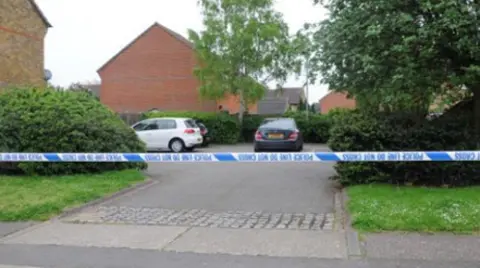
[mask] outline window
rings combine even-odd
[[[261,125],[260,128],[271,128],[290,129],[296,129],[296,125],[294,120],[290,119],[276,119],[278,120],[273,120],[268,122]]]
[[[140,122],[133,126],[133,129],[136,131],[140,131],[145,130],[145,129],[148,125],[149,122],[147,122],[143,121],[145,122]]]
[[[186,127],[189,128],[198,128],[198,126],[194,120],[185,120],[184,122]]]
[[[142,130],[155,130],[159,129],[159,128],[158,124],[154,121],[149,122],[148,125]]]
[[[161,120],[157,120],[157,124],[160,130],[161,129],[176,129],[177,127],[176,122],[175,120],[167,119],[163,119]]]

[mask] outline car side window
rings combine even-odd
[[[148,126],[148,122],[141,122],[137,123],[137,124],[133,126],[133,129],[136,131],[141,131],[146,130],[144,129]]]
[[[155,130],[159,129],[159,128],[158,124],[154,121],[149,122],[148,125],[142,130]]]
[[[177,127],[176,122],[175,120],[165,119],[163,120],[159,120],[158,119],[157,124],[160,130],[161,129],[165,130],[168,129],[176,129]]]

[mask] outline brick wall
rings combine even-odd
[[[196,63],[194,53],[191,47],[174,37],[161,26],[153,25],[142,35],[102,68],[98,71],[102,81],[100,92],[100,101],[117,112],[143,112],[155,108],[161,110],[177,111],[181,110],[198,111],[215,111],[217,106],[214,101],[201,101],[198,89],[199,83],[192,73]]]
[[[0,80],[4,83],[12,84],[45,86],[44,75],[44,38],[47,31],[47,27],[39,15],[35,10],[30,1],[24,0],[0,0]]]
[[[335,92],[330,92],[319,101],[319,107],[320,113],[324,114],[329,112],[331,109],[338,108],[355,108],[356,106],[356,101],[353,99],[348,99],[346,94],[345,93]]]
[[[221,105],[222,106],[224,110],[228,110],[230,114],[234,114],[239,113],[240,109],[240,102],[238,96],[229,95],[224,98],[224,99],[217,101],[217,105]],[[257,112],[257,104],[250,104],[248,110],[249,114],[256,114]]]

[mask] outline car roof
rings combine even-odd
[[[159,117],[155,118],[150,118],[145,120],[145,121],[152,120],[164,119],[173,120],[193,120],[192,118],[180,117]]]
[[[275,118],[271,117],[273,118],[265,118],[264,121],[269,120],[283,120],[292,121],[296,121],[292,118],[286,117],[279,117]]]

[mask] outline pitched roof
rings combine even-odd
[[[141,38],[146,35],[149,31],[155,28],[159,28],[163,30],[176,39],[187,46],[193,49],[193,44],[181,35],[166,27],[162,25],[157,22],[155,22],[138,36],[128,44],[97,70],[97,72],[99,72],[112,62],[120,55],[124,52],[129,48]]]
[[[283,114],[287,111],[288,107],[288,99],[286,98],[277,97],[275,98],[265,98],[259,101],[257,107],[257,113],[261,115],[272,115]]]
[[[289,104],[299,104],[301,99],[302,99],[306,96],[302,87],[292,87],[290,88],[283,88],[280,90],[267,90],[265,96],[267,98],[273,98],[278,97],[287,98]]]
[[[28,0],[31,4],[35,11],[41,18],[43,22],[44,22],[46,26],[50,28],[52,26],[49,22],[44,14],[36,3],[35,0]]]

